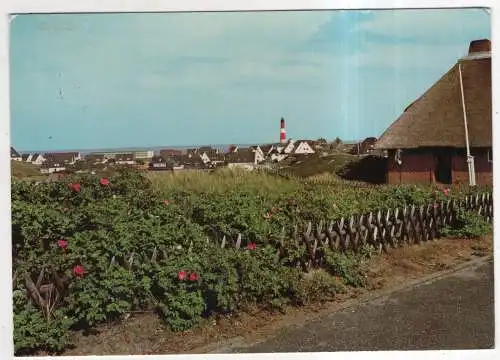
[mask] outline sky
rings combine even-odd
[[[490,38],[490,16],[482,9],[422,9],[413,10],[236,12],[200,13],[59,14],[19,15],[11,20],[10,31],[11,143],[18,150],[46,150],[193,145],[266,143],[279,141],[279,118],[285,117],[287,137],[297,139],[337,138],[355,140],[379,135],[401,114],[406,107],[434,83],[466,53],[471,40]]]

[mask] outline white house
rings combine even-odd
[[[203,162],[199,154],[197,153],[190,153],[186,154],[178,155],[170,157],[173,163],[173,170],[199,169],[203,168],[205,164]]]
[[[139,151],[135,151],[134,154],[135,158],[138,159],[149,159],[153,157],[154,155],[154,151],[152,150],[143,150]]]
[[[208,152],[204,152],[200,155],[199,155],[204,164],[208,164],[211,160],[207,153]]]
[[[255,163],[258,164],[264,161],[266,157],[263,151],[260,147],[261,146],[256,146],[249,148],[252,150],[255,155]]]
[[[42,165],[46,160],[46,159],[42,154],[36,153],[34,154],[30,154],[30,155],[26,161],[36,165]]]
[[[203,154],[202,155],[202,160],[203,160],[205,164],[216,165],[217,165],[221,164],[225,162],[225,156],[223,153],[211,154],[209,155],[205,153]],[[208,162],[205,162],[203,155],[206,155],[206,159],[208,159]]]
[[[100,164],[104,164],[107,160],[104,156],[103,154],[93,154],[93,153],[85,156],[84,159],[87,163],[95,165]]]
[[[118,155],[122,153],[114,152],[93,152],[92,155],[102,155],[104,159],[113,159]]]
[[[246,170],[250,170],[254,169],[257,164],[259,163],[258,158],[257,152],[253,151],[250,149],[240,149],[236,152],[232,153],[226,155],[226,162],[228,168],[242,168]]]
[[[48,161],[52,163],[70,164],[74,164],[75,162],[79,161],[83,158],[82,157],[80,152],[56,152],[52,153],[45,153],[43,156],[45,160],[43,161]]]
[[[275,146],[271,144],[266,144],[268,145],[263,145],[259,146],[259,147],[263,153],[265,157],[269,156],[271,151],[275,149]]]
[[[109,151],[93,152],[92,155],[99,155],[103,156],[104,159],[108,160],[115,159],[119,156],[124,155],[124,154],[131,155],[136,159],[148,159],[153,157],[154,155],[154,151],[152,150],[138,150],[136,151],[132,149],[122,149],[119,151]]]
[[[128,153],[126,154],[117,154],[115,158],[115,164],[120,165],[132,165],[136,164],[135,158],[133,153]]]
[[[315,153],[315,151],[309,143],[308,141],[304,140],[299,140],[294,143],[294,148],[292,149],[292,153],[295,154],[311,154]]]
[[[153,170],[169,170],[172,168],[168,166],[167,163],[161,162],[152,162],[150,165],[150,169]]]
[[[57,172],[60,172],[65,170],[65,168],[64,164],[60,163],[45,162],[47,163],[43,163],[40,168],[40,172],[43,174],[49,174]]]
[[[283,153],[284,152],[279,152],[276,148],[270,152],[269,156],[271,160],[275,162],[279,162],[287,158],[289,154]]]
[[[305,140],[296,140],[290,139],[284,144],[279,144],[265,145],[259,148],[260,151],[258,151],[264,158],[268,157],[272,161],[279,162],[285,159],[292,154],[314,154],[315,152],[309,141]]]
[[[152,170],[158,171],[161,170],[171,170],[172,168],[165,160],[162,156],[153,156],[151,161],[149,164],[149,169]]]
[[[10,148],[11,154],[11,160],[16,161],[21,161],[23,160],[21,155],[11,146]]]
[[[295,146],[295,142],[293,139],[289,139],[285,144],[280,144],[275,146],[275,148],[278,152],[286,154],[291,154]]]

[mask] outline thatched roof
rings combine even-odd
[[[161,149],[159,153],[161,157],[165,158],[168,157],[176,155],[180,155],[183,154],[182,150],[174,149]]]
[[[385,149],[429,147],[451,147],[462,148],[466,147],[464,122],[459,75],[459,63],[461,64],[469,137],[470,147],[492,147],[492,101],[491,78],[491,54],[484,49],[489,49],[489,40],[479,40],[471,43],[468,56],[460,60],[440,79],[418,99],[411,104],[403,113],[380,137],[375,148],[380,149]]]
[[[56,160],[52,161],[51,160],[44,162],[41,166],[41,168],[45,169],[54,168],[64,168],[65,166],[65,164]]]
[[[254,162],[255,158],[255,154],[251,149],[247,148],[242,148],[244,149],[239,149],[237,152],[233,153],[226,154],[225,159],[227,163],[250,163]]]
[[[171,157],[174,163],[181,165],[198,165],[202,163],[202,159],[199,155],[187,154],[181,154],[183,155],[179,155],[173,156]]]
[[[90,154],[89,154],[84,157],[85,161],[104,161],[104,154],[100,154],[92,153]]]
[[[11,153],[11,157],[21,157],[21,156],[11,145],[10,149]]]
[[[162,163],[166,162],[164,156],[163,158],[160,154],[160,156],[153,156],[150,162],[153,163]]]
[[[273,147],[273,145],[265,144],[267,145],[261,145],[260,147],[263,153],[266,154],[270,152],[270,151]]]
[[[45,153],[44,156],[47,161],[58,162],[69,162],[73,161],[79,156],[79,152],[56,152],[54,153]]]
[[[213,154],[208,154],[209,160],[213,162],[216,161],[221,161],[221,162],[225,161],[225,154],[221,153],[217,153]]]

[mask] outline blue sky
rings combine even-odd
[[[469,43],[473,39],[490,38],[490,17],[481,9],[326,11],[222,13],[88,14],[22,15],[12,19],[10,30],[11,134],[13,146],[21,150],[42,150],[109,148],[115,147],[276,142],[279,138],[279,119],[285,116],[288,137],[297,138],[359,139],[369,136],[378,136],[396,119],[406,106],[430,86],[467,52]]]

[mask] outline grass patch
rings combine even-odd
[[[250,172],[242,169],[234,169],[222,168],[211,172],[205,171],[153,172],[147,172],[146,177],[152,182],[154,189],[164,192],[168,192],[181,190],[193,193],[223,193],[227,191],[244,188],[257,190],[262,193],[279,191],[285,193],[299,188],[301,184],[296,182],[259,172],[255,171]]]
[[[39,177],[44,177],[40,172],[40,167],[34,164],[17,161],[11,161],[11,176],[18,179],[25,178],[30,177],[28,178]]]
[[[349,163],[358,160],[357,156],[352,155],[340,152],[325,156],[321,156],[318,154],[311,155],[301,161],[294,162],[290,162],[286,168],[287,171],[296,176],[301,177],[309,177],[322,174],[328,174],[335,175]]]

